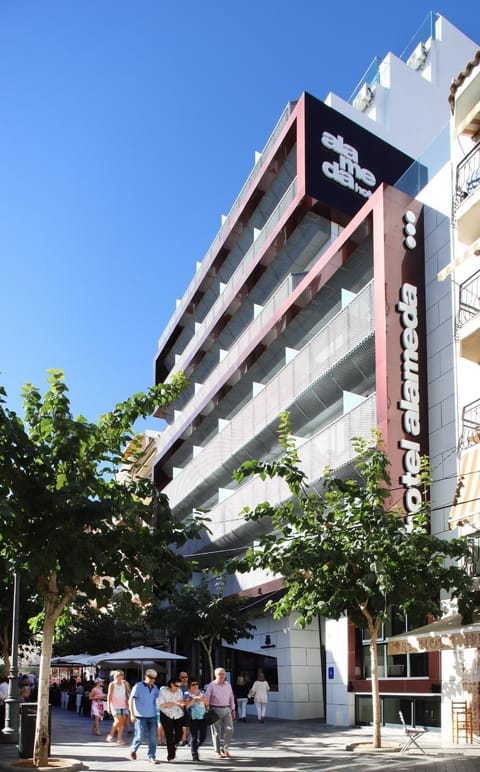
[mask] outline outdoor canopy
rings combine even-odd
[[[51,663],[52,666],[92,666],[96,667],[100,666],[107,667],[136,667],[153,666],[156,662],[168,660],[184,660],[186,657],[147,646],[137,646],[114,652],[106,652],[94,655],[82,654],[61,656],[52,658]]]
[[[115,651],[98,655],[103,658],[96,661],[98,665],[118,664],[118,662],[144,662],[149,661],[156,662],[160,662],[166,659],[188,659],[180,654],[174,654],[170,651],[162,651],[159,649],[154,649],[153,646],[134,646],[130,649],[121,649],[121,651]]]
[[[107,652],[95,655],[85,654],[69,655],[54,657],[51,660],[51,666],[59,666],[63,665],[68,666],[80,666],[84,667],[95,666],[100,657],[101,658],[105,657],[110,653]]]
[[[471,624],[463,624],[461,615],[457,613],[452,613],[429,624],[389,638],[387,646],[388,654],[393,655],[423,652],[449,650],[480,647],[480,613],[477,609],[473,615],[473,620]]]
[[[129,648],[99,656],[96,663],[97,665],[109,667],[111,666],[132,667],[140,665],[149,666],[156,662],[168,660],[186,660],[184,656],[160,650],[147,646],[138,646]]]

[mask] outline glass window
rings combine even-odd
[[[409,673],[411,677],[428,677],[428,653],[419,653],[417,654],[409,654],[410,673]]]
[[[397,724],[400,722],[399,718],[399,714],[401,698],[399,697],[392,697],[383,700],[383,724]]]
[[[400,726],[399,711],[402,711],[405,721],[409,725],[434,728],[440,728],[441,700],[440,696],[426,697],[384,695],[380,696],[381,705],[382,724]],[[355,722],[360,725],[370,725],[373,719],[371,695],[357,695],[355,702]]]
[[[385,677],[385,662],[386,648],[384,644],[378,644],[377,648],[378,670],[380,679]],[[371,654],[369,645],[362,647],[364,678],[371,678]]]
[[[391,618],[382,625],[379,634],[377,649],[379,678],[399,678],[428,677],[428,667],[429,659],[427,653],[406,655],[387,655],[387,640],[390,636],[395,635],[425,624],[425,618],[413,613],[404,618],[392,613]],[[368,633],[367,629],[362,629],[356,640],[358,649],[356,654],[361,657],[363,678],[371,678],[371,662]]]
[[[441,703],[439,698],[435,699],[429,698],[416,698],[414,704],[415,725],[420,726],[441,727]]]
[[[373,720],[372,701],[371,697],[364,696],[356,698],[356,723],[359,724],[367,725],[371,724]]]
[[[405,677],[407,674],[407,655],[389,655],[388,658],[388,670],[387,675],[390,677]]]
[[[257,679],[259,674],[263,673],[270,687],[271,691],[278,691],[278,677],[277,658],[275,657],[238,650],[224,648],[223,651],[228,652],[228,656],[234,680],[240,675],[244,677],[247,684],[252,684]]]

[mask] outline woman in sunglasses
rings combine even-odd
[[[176,745],[181,741],[182,733],[182,727],[184,712],[183,708],[185,704],[182,692],[180,688],[181,682],[177,679],[169,679],[165,688],[161,689],[157,702],[160,709],[160,718],[161,724],[164,730],[167,747],[167,761],[174,761],[176,753]]]
[[[192,760],[199,761],[198,748],[205,742],[207,728],[205,719],[206,711],[208,708],[208,702],[205,693],[199,689],[199,684],[198,680],[192,679],[189,684],[189,689],[184,693],[185,705],[189,715],[190,722],[191,748]]]

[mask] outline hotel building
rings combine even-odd
[[[381,430],[390,457],[395,490],[406,511],[413,511],[418,497],[411,454],[431,452],[435,473],[433,531],[447,535],[451,500],[443,489],[445,475],[455,463],[454,395],[442,373],[446,347],[454,345],[441,334],[441,324],[451,321],[450,287],[437,281],[437,273],[450,262],[450,216],[428,203],[440,161],[426,152],[449,123],[448,94],[452,78],[475,53],[477,45],[443,18],[432,14],[404,55],[389,54],[369,71],[348,103],[331,93],[324,102],[307,93],[287,105],[205,256],[161,335],[155,360],[155,382],[163,382],[178,370],[186,373],[190,386],[171,408],[160,415],[168,424],[155,441],[154,480],[168,497],[175,518],[186,519],[195,511],[208,512],[211,532],[183,550],[207,570],[221,557],[238,554],[256,540],[261,524],[245,522],[240,511],[261,501],[280,502],[289,494],[281,480],[234,482],[231,474],[243,461],[254,458],[273,459],[280,453],[276,432],[280,411],[289,411],[302,465],[313,488],[328,464],[345,477],[352,473],[353,436],[369,437],[374,426]],[[257,619],[255,637],[218,650],[216,663],[224,665],[233,679],[241,672],[254,677],[261,668],[272,686],[269,714],[281,718],[324,718],[329,724],[344,725],[371,720],[368,644],[347,618],[337,621],[320,618],[304,631],[295,628],[295,615],[278,621],[265,613]],[[380,645],[381,688],[384,723],[398,723],[398,708],[410,719],[432,727],[440,726],[440,654],[387,654],[387,637],[402,630],[386,627]],[[281,579],[259,571],[212,580],[212,591],[250,596],[253,612],[282,590]],[[414,377],[419,400],[408,403],[403,385]],[[402,332],[409,327],[411,344],[415,352],[402,350]],[[202,664],[193,651],[190,671],[201,673]],[[418,357],[418,374],[401,366]]]

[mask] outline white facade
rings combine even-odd
[[[466,61],[476,53],[477,45],[443,17],[436,15],[431,24],[420,29],[425,35],[419,37],[415,51],[422,47],[425,53],[421,59],[409,58],[410,65],[390,52],[379,65],[371,86],[372,100],[362,112],[332,93],[327,95],[326,103],[413,157],[418,158],[429,148],[434,138],[450,122],[447,99],[452,78],[462,69]]]
[[[219,557],[241,551],[256,538],[258,525],[244,522],[240,510],[261,501],[280,502],[289,494],[284,482],[252,479],[239,487],[232,479],[232,471],[248,458],[273,458],[279,451],[276,434],[279,412],[289,409],[303,467],[313,486],[326,465],[347,470],[353,458],[351,437],[368,435],[381,419],[378,373],[378,289],[375,273],[381,266],[375,250],[383,252],[370,222],[379,216],[381,192],[376,192],[357,215],[337,207],[338,186],[332,186],[332,201],[312,195],[308,187],[312,164],[302,146],[317,102],[306,95],[288,104],[254,168],[161,337],[156,360],[157,383],[183,369],[191,384],[167,418],[169,425],[159,439],[154,475],[177,518],[184,519],[196,510],[209,511],[211,533],[185,550],[207,568]],[[419,66],[415,58],[407,64],[390,53],[380,66],[370,102],[362,112],[330,94],[325,104],[415,159],[423,153],[450,118],[446,96],[452,77],[476,49],[473,43],[440,16],[424,44],[425,61]],[[293,619],[275,622],[267,615],[257,625],[255,639],[242,641],[234,649],[263,657],[265,636],[272,642],[267,655],[276,658],[279,691],[272,693],[270,714],[282,718],[326,717],[329,724],[346,725],[355,721],[355,696],[348,687],[351,668],[347,620],[321,622],[305,631],[296,630]],[[431,208],[425,212],[427,305],[427,327],[434,340],[429,358],[429,392],[432,441],[442,480],[450,466],[453,415],[451,334],[443,334],[452,325],[448,289],[438,289],[436,275],[449,261],[449,216]],[[278,578],[256,573],[226,578],[224,592],[265,597],[278,590]],[[385,209],[393,213],[408,205],[408,198],[386,194]],[[447,509],[434,529],[446,533]],[[359,133],[359,143],[369,140]],[[354,211],[364,202],[352,203]]]
[[[451,294],[453,313],[453,338],[452,342],[453,362],[454,404],[452,408],[452,419],[455,427],[456,451],[452,458],[450,501],[454,501],[446,526],[453,535],[467,537],[472,545],[470,567],[476,588],[480,586],[480,324],[480,50],[476,50],[470,61],[466,62],[451,87],[450,101],[452,110],[451,131],[451,186],[453,250],[451,260],[439,273],[440,285]],[[477,629],[476,646],[442,652],[442,725],[447,733],[451,731],[452,714],[451,701],[464,701],[472,712],[474,734],[478,734],[480,669],[478,624],[473,626]]]

